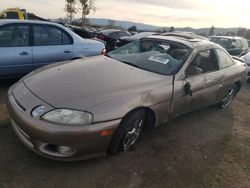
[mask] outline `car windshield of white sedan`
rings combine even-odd
[[[183,45],[171,42],[166,41],[166,42],[150,40],[145,40],[145,39],[130,43],[109,53],[108,56],[112,58],[127,64],[146,70],[156,73],[160,74],[169,75],[176,73],[183,64],[187,58],[190,53],[191,48]]]

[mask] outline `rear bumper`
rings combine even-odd
[[[11,116],[11,121],[12,127],[15,133],[22,143],[28,148],[38,154],[45,157],[56,160],[66,161],[70,161],[87,159],[106,155],[106,152],[112,137],[112,135],[105,136],[101,136],[101,132],[105,130],[111,130],[115,131],[119,124],[121,120],[117,120],[89,125],[83,126],[67,126],[59,125],[51,123],[44,121],[39,118],[33,118],[30,114],[33,108],[28,109],[25,105],[25,112],[23,109],[19,108],[17,102],[23,103],[25,101],[15,101],[13,95],[9,92],[8,102],[8,106],[9,112]],[[29,104],[43,105],[45,103],[30,93],[27,93],[29,100]],[[74,153],[65,155],[59,152],[58,147],[61,146],[67,146],[74,149]]]

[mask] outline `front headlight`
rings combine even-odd
[[[93,115],[87,112],[73,110],[65,109],[57,109],[48,112],[41,117],[42,119],[55,123],[63,124],[68,125],[84,125],[91,124],[93,120]]]

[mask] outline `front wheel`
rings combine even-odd
[[[137,110],[132,113],[126,116],[122,121],[120,125],[117,129],[114,135],[110,144],[108,152],[112,154],[116,154],[120,151],[127,151],[135,144],[139,137],[141,133],[145,123],[146,114],[144,110]]]
[[[225,109],[223,108],[227,108],[232,102],[238,91],[238,87],[235,83],[230,89],[226,95],[219,103],[219,107]]]

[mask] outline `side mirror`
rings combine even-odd
[[[184,89],[186,95],[192,96],[193,92],[191,86],[191,84],[189,82],[185,84]]]

